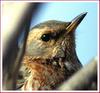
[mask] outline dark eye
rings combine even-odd
[[[46,42],[50,40],[50,34],[43,34],[41,37],[42,41],[45,41]]]

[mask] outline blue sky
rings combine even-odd
[[[45,3],[41,8],[37,14],[34,19],[32,19],[31,27],[32,27],[37,24],[44,21],[51,20],[57,20],[64,21],[68,22],[66,21],[71,21],[72,19],[78,15],[83,12],[88,12],[88,13],[76,30],[76,48],[77,54],[82,64],[84,65],[90,61],[93,57],[97,55],[97,35],[98,37],[97,32],[97,3],[95,2],[73,2],[75,3],[71,2],[48,2],[50,3]]]

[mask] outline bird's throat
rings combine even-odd
[[[63,62],[58,62],[54,61],[51,63],[52,62],[48,60],[38,59],[32,59],[32,57],[28,58],[30,57],[25,56],[23,62],[23,63],[26,67],[27,68],[32,71],[30,73],[29,75],[25,81],[25,82],[22,89],[25,90],[29,90],[29,88],[32,90],[50,90],[55,89],[58,85],[69,77],[69,75]],[[36,86],[38,87],[35,87]]]

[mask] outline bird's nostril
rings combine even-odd
[[[67,26],[69,26],[71,23],[72,22],[68,22]]]

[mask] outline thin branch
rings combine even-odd
[[[91,61],[88,65],[85,66],[79,71],[74,75],[67,81],[66,81],[57,89],[60,90],[85,90],[89,89],[87,90],[95,89],[96,91],[97,87],[97,59],[95,58],[92,60]]]
[[[38,7],[38,4],[29,3],[9,3],[5,4],[4,2],[4,6],[9,6],[5,8],[8,9],[12,9],[13,11],[11,12],[16,13],[17,11],[17,14],[13,14],[12,16],[15,16],[11,18],[13,19],[11,20],[15,20],[9,23],[10,26],[12,26],[12,28],[10,28],[8,26],[7,24],[7,28],[9,28],[9,29],[3,29],[3,56],[3,89],[16,89],[16,79],[21,62],[25,49],[26,42],[29,30],[30,23],[31,21],[32,14],[34,11],[35,13]],[[18,41],[19,37],[22,32],[24,27],[25,27],[25,31],[23,44],[22,48],[19,51],[18,46]],[[11,4],[12,5],[14,4],[14,6],[12,7],[16,7],[16,8],[12,8]],[[4,16],[6,13],[5,11]],[[18,10],[15,9],[18,8]],[[9,18],[8,20],[10,21]],[[11,15],[9,16],[11,17]],[[10,25],[11,24],[13,25]]]

